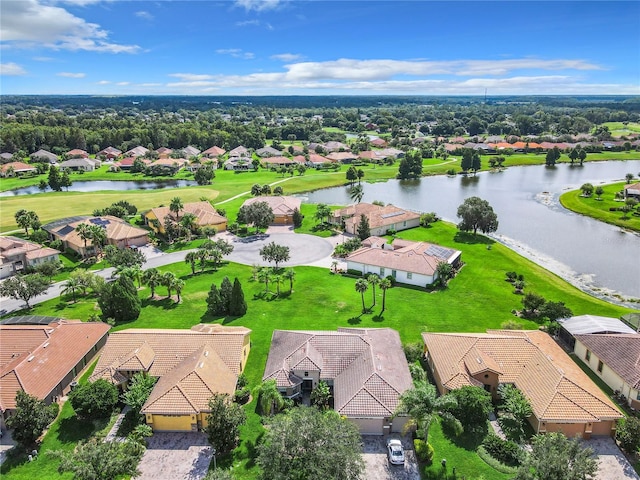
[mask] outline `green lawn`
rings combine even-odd
[[[263,285],[251,280],[251,267],[232,263],[223,266],[218,272],[208,271],[192,275],[187,264],[176,264],[162,268],[174,272],[186,281],[180,305],[167,300],[148,301],[149,289],[143,288],[140,293],[144,307],[138,320],[114,328],[188,328],[200,322],[221,322],[228,325],[242,325],[251,329],[252,348],[246,369],[251,388],[261,381],[273,329],[312,329],[335,330],[338,326],[369,327],[389,327],[398,330],[403,342],[418,342],[422,331],[482,332],[490,328],[500,328],[502,323],[515,318],[510,311],[519,308],[521,297],[512,293],[512,286],[504,280],[506,271],[513,270],[524,275],[528,291],[535,291],[550,300],[562,300],[577,314],[591,314],[616,317],[630,311],[588,296],[552,274],[501,245],[484,238],[458,233],[453,225],[438,221],[432,228],[404,231],[400,236],[410,239],[430,241],[462,250],[466,264],[446,290],[431,293],[411,288],[395,287],[387,292],[387,310],[380,316],[381,294],[377,289],[377,304],[372,314],[362,315],[360,295],[354,289],[355,279],[332,275],[325,269],[310,267],[297,267],[293,294],[288,294],[288,283],[282,284],[282,297],[269,301],[262,299]],[[237,277],[241,280],[249,308],[243,318],[212,318],[205,315],[207,293],[213,281],[219,285],[224,276]],[[253,449],[262,431],[259,417],[255,412],[255,401],[246,407],[249,419],[242,431],[242,444],[232,457],[221,462],[233,466],[239,479],[255,479],[257,468],[252,461]],[[30,313],[38,315],[52,315],[85,320],[96,311],[95,299],[86,299],[75,304],[59,299],[55,299],[34,307]],[[467,453],[467,463],[482,462],[475,454]],[[537,324],[522,319],[522,327],[537,328]],[[370,289],[365,296],[367,303],[372,304],[372,293]],[[436,456],[447,449],[441,446],[436,448]],[[504,478],[495,472],[486,478]],[[24,478],[21,466],[19,475],[7,478]],[[432,436],[434,442],[438,437],[437,428]],[[165,290],[159,287],[157,294],[163,295]],[[447,453],[447,458],[455,459],[454,454]]]
[[[612,136],[617,137],[623,136],[636,133],[640,133],[640,123],[636,122],[605,122],[602,126],[607,126]]]
[[[622,212],[608,210],[613,207],[617,208],[623,206],[624,202],[615,200],[615,194],[623,189],[624,182],[606,185],[602,185],[604,192],[599,200],[595,193],[590,197],[584,197],[581,190],[575,190],[564,193],[560,197],[561,204],[566,208],[573,211],[596,219],[605,222],[638,232],[640,232],[640,217],[629,214],[625,216]]]

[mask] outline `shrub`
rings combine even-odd
[[[242,405],[243,404],[247,403],[250,397],[251,389],[247,386],[245,386],[235,391],[234,398],[234,402],[235,402]]]
[[[87,418],[91,418],[95,417],[102,418],[111,414],[118,401],[118,391],[116,386],[100,378],[97,382],[82,384],[73,389],[68,397],[74,410],[79,417]]]
[[[347,275],[357,276],[360,277],[362,276],[362,272],[358,270],[352,269],[347,269]]]
[[[627,451],[630,454],[640,451],[640,419],[633,417],[627,417],[629,418],[624,418],[618,421],[616,432],[616,437],[623,449]]]
[[[421,342],[413,342],[411,343],[407,343],[403,344],[403,349],[408,363],[412,363],[417,362],[421,360],[424,354],[424,344]]]
[[[523,458],[523,451],[515,442],[507,440],[503,440],[495,434],[491,433],[486,436],[482,444],[485,450],[494,458],[505,465],[512,466],[516,466],[520,464]]]
[[[477,449],[477,454],[481,459],[495,470],[505,474],[510,474],[512,475],[517,472],[517,467],[508,466],[498,460],[489,454],[487,450],[481,445]]]
[[[512,271],[508,271],[510,272],[506,272],[506,281],[513,283],[516,281],[517,277],[517,273]]]
[[[420,462],[423,462],[430,466],[432,463],[435,451],[432,445],[420,439],[414,439],[414,448],[416,456]]]
[[[240,373],[238,376],[237,381],[237,388],[240,389],[248,385],[248,380],[245,374],[244,373]]]

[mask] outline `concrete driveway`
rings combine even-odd
[[[640,478],[618,447],[613,438],[609,437],[597,437],[581,442],[586,446],[591,447],[598,459],[599,468],[596,477],[597,480],[640,480]]]
[[[365,473],[364,478],[368,479],[385,480],[420,480],[420,474],[411,439],[408,437],[392,436],[394,437],[380,436],[367,436],[362,436],[363,448],[363,459],[365,463]],[[388,462],[387,455],[386,442],[388,438],[399,438],[402,442],[405,454],[405,465],[392,465]]]
[[[212,451],[205,435],[201,433],[185,432],[186,433],[158,432],[148,439],[148,446],[139,465],[141,475],[135,478],[139,480],[158,480],[169,479],[200,480],[205,477],[212,458]]]

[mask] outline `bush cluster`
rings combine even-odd
[[[432,445],[423,440],[419,439],[414,439],[414,449],[417,457],[419,461],[431,465],[434,455],[434,449]]]
[[[519,446],[519,445],[512,441],[502,439],[494,434],[490,434],[485,437],[482,445],[491,456],[505,465],[516,466],[520,464],[523,458],[523,452]]]

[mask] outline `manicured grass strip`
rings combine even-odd
[[[638,232],[640,232],[640,216],[634,216],[631,211],[625,216],[623,212],[617,211],[610,211],[610,208],[618,208],[624,206],[624,201],[616,201],[615,194],[623,189],[625,182],[619,182],[614,184],[604,185],[593,185],[596,187],[601,186],[604,192],[599,200],[595,193],[589,197],[584,197],[581,190],[575,190],[564,193],[560,197],[561,204],[566,208],[577,213],[588,216],[607,223]]]

